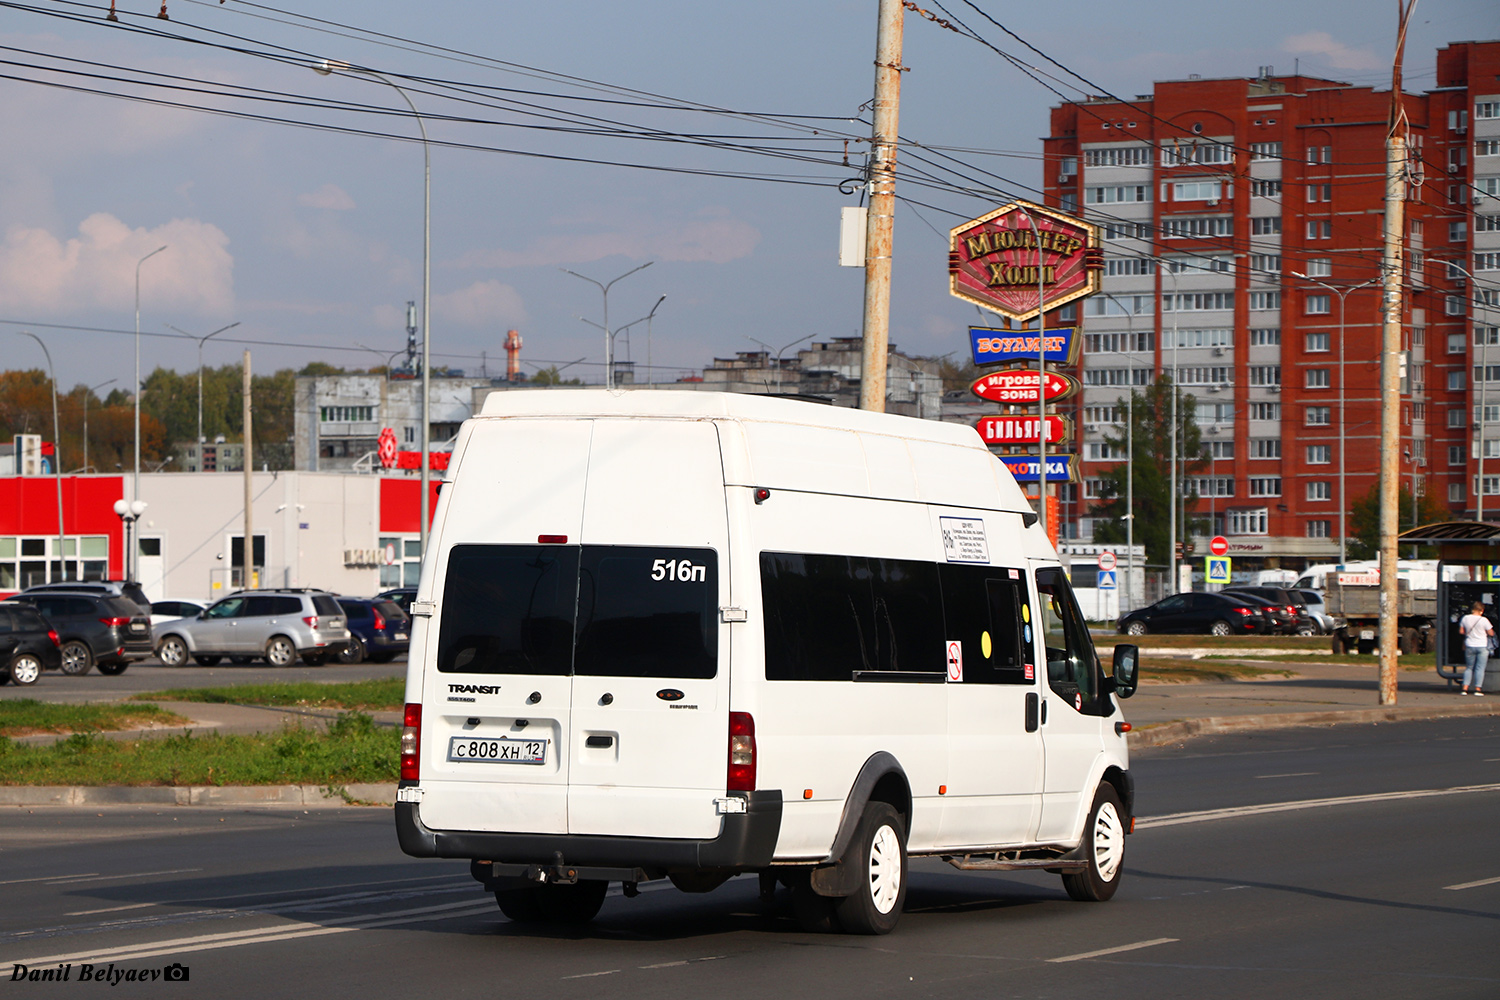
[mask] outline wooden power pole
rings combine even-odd
[[[253,540],[252,485],[253,459],[252,424],[252,395],[251,352],[246,349],[243,358],[242,392],[243,400],[243,442],[244,536],[242,548],[242,589],[255,589]]]
[[[860,409],[884,411],[885,407],[893,233],[894,197],[903,32],[903,8],[901,0],[879,0],[872,139],[868,181],[869,203],[866,234]]]

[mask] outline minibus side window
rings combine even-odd
[[[1037,569],[1036,578],[1041,604],[1049,686],[1069,704],[1086,714],[1099,714],[1099,670],[1093,644],[1066,577],[1059,567]]]
[[[578,586],[578,625],[574,671],[577,675],[687,679],[709,679],[717,673],[718,604],[717,555],[713,549],[609,546],[584,546]]]
[[[875,648],[876,670],[945,673],[943,616],[936,564],[909,560],[869,559],[874,603]]]
[[[762,552],[760,556],[765,643],[765,667],[767,680],[850,680],[855,671],[876,669],[873,645],[873,605],[870,568],[863,557]]]
[[[1024,574],[1021,570],[984,566],[944,564],[939,567],[942,589],[945,623],[945,639],[961,641],[964,684],[1035,684],[1035,668],[1030,679],[1026,675],[1026,664],[1032,662],[1029,602]]]
[[[457,545],[450,551],[443,593],[437,662],[441,672],[566,675],[571,671],[574,612],[576,606],[579,552],[577,548],[556,546]]]

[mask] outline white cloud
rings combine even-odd
[[[315,191],[299,195],[296,201],[299,205],[312,208],[339,211],[348,211],[354,209],[356,205],[352,197],[340,187],[331,183],[326,183]]]
[[[463,289],[451,293],[435,295],[433,301],[434,309],[439,320],[463,326],[505,329],[525,325],[526,311],[520,295],[513,287],[493,279],[473,283]]]
[[[37,314],[69,313],[89,307],[121,311],[133,307],[137,261],[162,245],[168,248],[141,268],[141,295],[157,307],[214,315],[227,315],[234,307],[233,264],[227,235],[213,224],[194,219],[176,219],[153,228],[131,228],[110,213],[95,213],[80,222],[77,235],[63,240],[44,228],[10,227],[0,245],[0,307]]]
[[[495,267],[552,266],[584,264],[614,256],[665,261],[723,263],[750,256],[762,236],[752,224],[730,216],[726,209],[705,209],[689,220],[672,221],[650,216],[606,221],[598,219],[553,220],[553,229],[570,228],[575,232],[551,234],[535,241],[527,249],[518,251],[506,249],[482,250],[465,254],[455,262],[458,267]]]
[[[1361,70],[1378,69],[1382,67],[1381,57],[1368,50],[1353,49],[1336,40],[1328,32],[1314,31],[1288,37],[1282,44],[1282,49],[1293,56],[1306,57],[1323,57],[1334,69],[1347,70]]]

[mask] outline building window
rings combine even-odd
[[[1232,477],[1195,477],[1187,480],[1187,487],[1190,493],[1195,493],[1200,497],[1234,497],[1234,481]]]
[[[1173,182],[1172,187],[1172,201],[1202,201],[1211,200],[1216,201],[1221,197],[1222,189],[1221,181],[1216,180],[1195,179]]]
[[[1484,476],[1482,484],[1482,491],[1484,495],[1493,495],[1500,494],[1500,476]],[[1476,483],[1476,487],[1481,484]]]
[[[1149,166],[1151,162],[1151,150],[1149,146],[1122,147],[1084,150],[1084,162],[1087,167]]]
[[[1320,163],[1328,164],[1332,162],[1331,155],[1331,146],[1323,145],[1325,146],[1309,146],[1307,149],[1307,162],[1314,164]]]
[[[1280,310],[1280,291],[1252,291],[1249,295],[1249,309],[1253,311],[1267,311]]]
[[[1206,329],[1190,329],[1168,330],[1164,332],[1164,347],[1174,346],[1188,348],[1211,347],[1233,347],[1233,328],[1208,328]]]
[[[1475,120],[1500,118],[1500,102],[1476,102],[1474,113]]]
[[[1152,370],[1148,368],[1084,368],[1084,384],[1090,386],[1150,385]]]
[[[1099,423],[1116,424],[1121,423],[1124,411],[1119,405],[1094,405],[1084,407],[1084,421],[1086,427]]]
[[[1252,328],[1249,332],[1249,342],[1251,346],[1279,346],[1281,341],[1279,328]]]
[[[1305,298],[1305,314],[1310,315],[1328,315],[1331,310],[1331,296],[1326,294],[1308,294]]]
[[[320,422],[367,422],[375,420],[374,406],[321,406],[320,411]]]
[[[1330,537],[1330,533],[1331,521],[1324,519],[1317,519],[1313,520],[1309,520],[1306,525],[1306,537],[1313,538],[1326,538]]]
[[[1306,351],[1310,353],[1323,352],[1329,351],[1330,347],[1330,335],[1324,332],[1306,334]]]
[[[1311,240],[1331,239],[1331,221],[1325,221],[1309,220],[1306,224],[1306,239]]]
[[[1474,230],[1476,233],[1487,232],[1500,232],[1500,215],[1476,215],[1474,218]]]
[[[1125,332],[1086,334],[1084,348],[1087,354],[1107,353],[1150,352],[1153,348],[1153,334],[1149,331],[1135,333]]]
[[[1249,440],[1250,448],[1249,458],[1254,459],[1281,459],[1281,440],[1277,438],[1255,438]]]
[[[1332,498],[1332,492],[1331,483],[1326,481],[1314,481],[1306,484],[1306,500],[1314,502],[1327,501]]]
[[[1311,426],[1325,426],[1331,424],[1331,407],[1325,406],[1309,406],[1306,410],[1306,425]]]
[[[1256,365],[1248,367],[1248,374],[1251,386],[1268,386],[1281,384],[1281,367],[1277,365]]]
[[[1331,276],[1331,258],[1312,258],[1308,260],[1306,274],[1310,277],[1327,277]]]
[[[1447,411],[1447,419],[1446,424],[1448,428],[1463,428],[1466,424],[1466,416],[1463,410],[1454,408]]]
[[[1448,230],[1448,238],[1450,242],[1465,242],[1467,238],[1467,223],[1464,221],[1455,221],[1449,223]]]
[[[1152,258],[1138,257],[1107,257],[1105,263],[1105,276],[1120,276],[1149,275],[1155,273],[1155,262]]]
[[[1447,378],[1447,388],[1451,391],[1462,391],[1465,387],[1465,380],[1464,371],[1449,371]]]
[[[1213,165],[1233,163],[1234,156],[1233,147],[1226,144],[1210,142],[1197,143],[1193,142],[1176,142],[1162,145],[1161,166],[1166,167],[1196,165]]]
[[[1204,453],[1213,460],[1232,459],[1235,454],[1235,442],[1231,440],[1215,440],[1208,443],[1208,446],[1204,449]]]
[[[1325,368],[1312,368],[1305,371],[1305,387],[1310,389],[1317,388],[1328,388],[1330,384],[1330,370]]]
[[[1197,255],[1189,257],[1174,257],[1166,259],[1171,273],[1230,273],[1233,265],[1232,258],[1228,255]]]
[[[1250,271],[1268,274],[1279,275],[1281,271],[1282,259],[1280,255],[1264,254],[1252,254],[1249,259]]]
[[[1085,203],[1090,205],[1122,203],[1136,203],[1149,201],[1149,188],[1145,185],[1122,185],[1116,186],[1085,187]]]
[[[1097,295],[1088,299],[1085,312],[1089,316],[1119,316],[1152,314],[1154,306],[1154,295]]]
[[[1473,270],[1478,271],[1485,271],[1500,270],[1500,252],[1486,252],[1474,254],[1474,265]]]
[[[1461,466],[1465,464],[1464,446],[1458,445],[1450,445],[1447,449],[1447,463],[1451,466]]]
[[[1126,458],[1124,448],[1117,448],[1106,442],[1091,442],[1086,444],[1085,459],[1092,461],[1099,461],[1116,460]]]
[[[1281,233],[1281,219],[1278,215],[1269,217],[1256,217],[1251,219],[1251,229],[1252,235],[1276,235]]]
[[[1198,311],[1233,311],[1235,293],[1231,292],[1204,292],[1202,293],[1185,293],[1163,296],[1163,312]]]
[[[1197,402],[1195,408],[1195,419],[1200,425],[1207,424],[1223,424],[1232,423],[1234,416],[1234,403],[1219,403]]]
[[[1250,145],[1251,161],[1262,161],[1280,159],[1283,145],[1279,142],[1255,142]]]
[[[1464,483],[1450,483],[1448,489],[1448,499],[1450,503],[1460,503],[1466,500]]]
[[[1254,497],[1281,497],[1281,477],[1250,477],[1249,482],[1249,496]]]
[[[1463,354],[1466,349],[1465,336],[1461,333],[1452,333],[1447,335],[1447,354]]]
[[[1206,238],[1233,235],[1233,216],[1223,215],[1221,216],[1180,216],[1164,218],[1162,222],[1162,238]]]
[[[1250,193],[1252,197],[1280,197],[1282,192],[1282,184],[1281,180],[1255,179],[1250,181]]]
[[[1264,421],[1280,421],[1280,404],[1272,402],[1251,402],[1250,406],[1249,419]]]
[[[1477,346],[1495,345],[1500,343],[1500,326],[1485,326],[1475,325],[1474,330],[1474,341]]]
[[[1178,385],[1190,385],[1219,386],[1232,384],[1232,368],[1225,366],[1204,366],[1200,367],[1181,367],[1176,369],[1176,380]]]
[[[1104,223],[1105,235],[1107,239],[1135,239],[1148,240],[1152,238],[1153,231],[1150,223],[1143,222],[1111,221]]]
[[[1318,444],[1320,445],[1308,445],[1306,449],[1306,459],[1308,464],[1331,464],[1331,445]]]
[[[1230,535],[1266,535],[1268,530],[1268,512],[1266,507],[1252,510],[1232,510],[1228,512],[1227,518],[1226,533]]]
[[[1476,141],[1475,146],[1475,157],[1495,156],[1500,155],[1500,139],[1481,139]]]
[[[1491,404],[1483,406],[1481,413],[1481,406],[1473,406],[1473,421],[1477,424],[1482,423],[1487,424],[1500,421],[1500,405]],[[1456,426],[1463,426],[1462,420]]]

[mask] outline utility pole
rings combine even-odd
[[[243,468],[244,514],[242,557],[242,589],[255,589],[253,550],[252,479],[253,463],[252,436],[252,394],[251,353],[248,349],[244,351],[242,385],[243,407],[243,441],[244,449]]]
[[[903,8],[901,0],[879,0],[872,138],[868,180],[869,202],[866,233],[860,409],[883,412],[885,407],[891,271],[893,244],[894,196],[903,31]]]
[[[1402,67],[1408,19],[1416,0],[1403,1],[1399,9],[1398,35],[1392,71],[1391,105],[1387,143],[1385,206],[1383,234],[1383,324],[1381,384],[1380,541],[1381,598],[1379,704],[1394,705],[1397,700],[1398,553],[1397,549],[1400,441],[1399,366],[1401,347],[1404,205],[1407,162],[1405,139],[1406,119],[1402,94]]]

